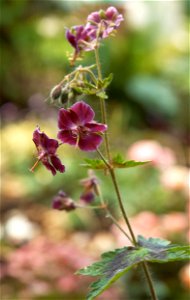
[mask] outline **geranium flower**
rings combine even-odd
[[[88,22],[95,28],[99,31],[98,37],[102,38],[106,38],[115,30],[120,26],[120,24],[124,19],[121,13],[120,15],[119,13],[115,7],[111,6],[105,11],[101,10],[98,12],[94,12],[89,15],[87,19]]]
[[[95,151],[97,147],[101,144],[102,140],[102,135],[105,130],[107,130],[107,125],[95,122],[94,119],[95,114],[93,110],[89,105],[82,101],[80,101],[71,106],[69,109],[63,109],[65,108],[60,109],[59,113],[58,122],[58,126],[60,130],[58,134],[58,138],[64,143],[69,143],[67,144],[78,146],[81,150],[86,151]]]
[[[92,203],[96,195],[99,195],[98,186],[98,180],[93,171],[91,170],[89,170],[88,174],[89,176],[87,178],[80,180],[80,184],[82,185],[84,189],[82,195],[81,193],[80,199],[86,203]]]
[[[67,196],[65,192],[61,191],[59,191],[58,195],[55,196],[53,200],[53,204],[52,205],[54,209],[61,210],[70,211],[76,209],[76,206],[73,200]]]
[[[41,132],[39,127],[37,127],[33,133],[33,142],[35,143],[38,153],[38,160],[30,170],[33,171],[37,164],[41,161],[46,168],[51,171],[53,175],[55,175],[57,170],[62,173],[65,171],[65,167],[57,156],[56,153],[57,149],[59,146],[58,141],[54,139],[50,139],[44,132]]]
[[[96,34],[94,30],[90,24],[89,24],[85,26],[81,25],[73,26],[70,31],[68,28],[66,32],[66,37],[69,42],[71,45],[71,46],[75,48],[75,56],[78,54],[82,51],[89,51],[94,50],[95,44],[95,42],[93,42],[96,38]]]

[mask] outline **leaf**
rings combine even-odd
[[[138,166],[146,164],[150,162],[151,161],[138,161],[130,160],[128,161],[123,158],[120,154],[117,154],[114,158],[113,156],[112,163],[113,167],[118,168],[129,168]]]
[[[108,77],[104,78],[102,82],[102,88],[106,89],[110,84],[113,79],[113,73],[110,73]]]
[[[102,161],[104,160],[96,159],[85,159],[85,162],[87,163],[82,164],[80,164],[84,167],[92,169],[105,169],[107,168],[104,162]]]
[[[104,99],[107,99],[108,97],[105,91],[103,90],[101,90],[96,93],[97,97]]]
[[[77,274],[87,275],[92,276],[99,276],[100,278],[96,281],[92,283],[90,292],[87,296],[87,300],[92,300],[100,294],[125,273],[132,269],[136,265],[142,262],[152,262],[163,263],[182,260],[189,259],[190,251],[190,246],[185,246],[173,245],[168,241],[155,238],[151,238],[147,239],[139,235],[138,240],[140,247],[126,247],[109,252],[104,253],[102,256],[102,260],[93,264],[92,265],[78,271]]]

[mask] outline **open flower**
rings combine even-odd
[[[56,170],[60,171],[62,174],[65,170],[65,167],[57,156],[56,153],[57,149],[59,146],[58,141],[54,139],[50,139],[44,132],[41,132],[39,127],[37,127],[33,133],[33,142],[35,143],[38,153],[38,160],[30,170],[31,170],[32,172],[37,165],[38,164],[40,160],[46,168],[51,171],[54,176],[56,174]]]
[[[120,24],[124,19],[121,13],[120,15],[119,13],[115,7],[111,6],[105,11],[101,10],[98,12],[94,12],[89,15],[87,19],[88,22],[93,26],[94,30],[97,29],[98,31],[98,37],[101,38],[106,38],[115,30],[120,26]]]
[[[107,130],[107,125],[95,122],[94,119],[95,114],[93,110],[89,105],[82,101],[80,101],[71,106],[69,109],[63,109],[65,108],[60,109],[59,113],[58,122],[58,126],[60,130],[58,134],[58,138],[64,143],[69,143],[67,144],[78,146],[81,150],[86,151],[95,151],[97,147],[101,144],[102,140],[102,135],[105,130]]]
[[[75,50],[73,61],[79,55],[81,51],[93,51],[96,45],[96,32],[93,27],[89,24],[85,25],[87,26],[80,25],[74,26],[69,30],[68,28],[66,31],[66,37],[68,41]]]

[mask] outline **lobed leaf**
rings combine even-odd
[[[85,162],[87,163],[80,164],[84,167],[92,169],[105,169],[107,168],[104,162],[102,161],[104,160],[96,159],[85,159]]]
[[[87,267],[82,269],[77,272],[79,274],[91,276],[99,276],[100,278],[96,281],[92,283],[90,292],[87,296],[87,300],[92,300],[100,294],[125,273],[132,269],[136,265],[142,262],[150,262],[165,263],[169,262],[189,259],[190,251],[190,246],[185,246],[173,245],[168,241],[156,238],[152,238],[146,239],[142,236],[138,236],[138,243],[140,247],[126,247],[109,252],[103,253],[101,261],[95,263]]]
[[[123,158],[120,154],[117,154],[117,155],[113,157],[112,162],[113,167],[118,168],[129,168],[138,166],[146,164],[150,162],[151,161],[138,161],[130,160],[128,161]]]

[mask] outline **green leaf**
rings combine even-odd
[[[92,300],[100,294],[125,273],[132,269],[136,265],[142,262],[152,262],[163,263],[182,260],[189,259],[190,251],[190,247],[188,246],[171,245],[169,241],[153,238],[146,239],[142,236],[138,236],[138,242],[140,247],[126,247],[102,254],[102,260],[93,264],[92,265],[78,271],[77,274],[92,276],[99,276],[100,278],[91,285],[91,290],[87,296],[87,300]]]
[[[102,88],[106,89],[110,84],[113,79],[113,75],[111,72],[108,77],[104,78],[102,82]]]
[[[82,164],[80,164],[84,167],[92,169],[105,169],[107,168],[104,162],[102,161],[104,160],[96,159],[85,159],[85,162],[87,163]]]
[[[113,156],[112,163],[113,167],[118,168],[129,168],[138,166],[146,164],[150,162],[151,161],[138,161],[130,160],[128,161],[123,158],[120,154],[117,154],[114,158]]]
[[[96,93],[97,97],[104,99],[107,99],[108,97],[105,91],[103,90],[101,90]]]

